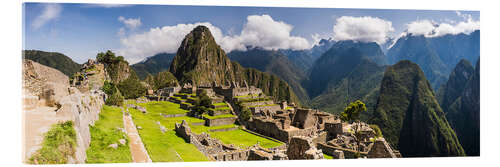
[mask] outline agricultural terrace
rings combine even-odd
[[[233,128],[238,126],[234,124],[210,127],[204,126],[205,120],[187,116],[166,118],[159,113],[171,114],[173,109],[177,113],[183,112],[184,113],[189,112],[180,108],[179,104],[165,101],[157,102],[151,102],[140,104],[130,100],[126,104],[133,104],[146,107],[147,111],[147,115],[133,108],[128,108],[136,126],[140,126],[139,134],[153,162],[187,161],[208,161],[209,159],[202,154],[195,146],[187,142],[175,134],[175,123],[181,123],[183,119],[188,123],[192,131],[193,132],[199,134],[203,132],[210,134],[211,136],[220,140],[226,144],[233,144],[238,147],[245,148],[259,143],[262,147],[269,148],[282,145],[283,143],[271,140],[257,136],[239,129],[227,131],[222,131],[212,132],[212,130]],[[160,126],[165,127],[166,131],[163,133]],[[157,107],[159,106],[163,106],[165,108]]]

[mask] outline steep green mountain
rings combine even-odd
[[[141,80],[145,79],[148,75],[148,74],[155,75],[160,72],[163,71],[168,70],[171,63],[176,54],[175,53],[169,54],[171,53],[160,53],[150,57],[143,61],[135,64],[131,65],[131,68],[135,70],[138,76]]]
[[[380,48],[376,43],[368,43],[348,41],[340,41],[335,44],[317,60],[311,70],[309,81],[305,83],[305,85],[311,98],[313,98],[328,90],[329,85],[335,85],[348,76],[354,71],[363,60],[368,60],[377,63],[384,63],[385,57]]]
[[[438,37],[425,37],[422,35],[415,35],[409,34],[398,39],[394,46],[388,50],[387,55],[390,64],[393,64],[401,60],[409,60],[416,63],[421,67],[434,90],[438,90],[440,86],[446,82],[449,75],[455,66],[461,59],[465,59],[471,62],[475,62],[479,58],[480,50],[479,51],[480,41],[479,30],[469,34],[446,35]]]
[[[299,102],[293,91],[288,85],[287,83],[275,75],[264,73],[255,69],[247,69],[236,63],[231,62],[219,45],[217,45],[209,29],[204,26],[199,26],[194,29],[186,36],[177,52],[170,66],[169,70],[178,80],[181,84],[186,83],[194,83],[198,85],[228,85],[233,82],[238,83],[242,86],[245,81],[250,85],[253,85],[262,89],[267,94],[272,96],[276,100],[286,100],[297,103]]]
[[[447,113],[448,111],[449,106],[456,101],[456,99],[460,97],[461,96],[468,81],[472,76],[474,72],[474,68],[468,60],[462,59],[456,66],[455,68],[448,78],[449,78],[445,85],[441,86],[439,90],[437,95],[439,103],[444,112]]]
[[[388,67],[384,73],[384,77],[381,84],[380,93],[372,120],[370,122],[378,125],[381,129],[386,139],[394,146],[400,150],[401,154],[405,157],[449,156],[464,156],[465,153],[454,131],[449,124],[445,116],[437,101],[430,85],[424,74],[418,65],[406,60]]]
[[[316,60],[324,53],[336,42],[330,39],[321,39],[319,43],[312,48],[311,49],[301,50],[284,49],[280,50],[284,55],[286,55],[291,62],[302,71],[307,72],[310,70]]]
[[[301,82],[307,77],[306,74],[293,64],[282,52],[278,51],[271,51],[258,48],[250,48],[246,51],[233,51],[228,53],[228,57],[233,61],[237,62],[241,65],[246,68],[254,68],[261,71],[273,74],[286,81],[292,88],[298,97],[300,101],[304,104],[309,101],[309,97],[305,89],[302,87]]]
[[[235,77],[234,76],[231,62],[219,45],[215,41],[209,29],[204,26],[198,26],[187,35],[182,42],[170,66],[169,71],[182,83],[190,82],[199,85],[212,85],[212,83],[220,85],[227,84],[227,81],[233,81]]]
[[[384,64],[385,57],[377,43],[368,43],[348,41],[340,41],[335,44],[317,60],[311,70],[308,80],[303,82],[311,98],[310,106],[325,111],[333,113],[339,113],[351,102],[357,100],[362,100],[367,104],[368,112],[364,112],[361,116],[361,120],[367,120],[373,111],[379,89],[379,85],[382,79],[385,67],[376,63]]]
[[[457,97],[455,101],[449,105],[446,114],[447,118],[454,129],[463,147],[468,155],[473,156],[479,156],[480,152],[480,65],[478,59],[475,70],[473,72],[471,77],[465,82],[461,84],[465,85],[459,97]],[[452,78],[450,75],[450,81]]]
[[[385,67],[376,64],[368,60],[361,60],[361,62],[345,77],[342,80],[335,84],[330,85],[325,92],[311,100],[311,107],[320,109],[327,112],[339,114],[350,102],[357,100],[361,100],[367,105],[367,112],[363,112],[360,119],[364,121],[368,120],[374,111],[380,87],[380,83],[384,73]]]
[[[23,57],[26,59],[32,60],[41,64],[44,65],[54,68],[60,71],[66,75],[70,77],[76,72],[78,72],[82,66],[82,65],[75,62],[70,58],[63,54],[55,52],[47,52],[36,50],[24,50],[23,53]]]

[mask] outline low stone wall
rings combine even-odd
[[[249,150],[238,150],[240,151],[229,152],[225,152],[211,155],[215,161],[244,161],[248,159],[249,154]]]
[[[179,114],[167,114],[169,115],[161,113],[160,114],[160,115],[166,118],[180,117],[187,116],[187,113]]]
[[[278,105],[272,105],[270,106],[262,106],[254,107],[250,107],[250,109],[252,112],[253,113],[260,113],[262,111],[274,111],[281,110],[281,107]]]
[[[208,114],[212,116],[214,116],[228,114],[230,113],[230,110],[209,110]]]
[[[235,122],[237,118],[235,117],[227,117],[229,118],[224,118],[212,119],[204,118],[205,120],[205,125],[208,126],[215,126],[226,125],[235,123]]]
[[[266,105],[270,105],[275,103],[271,100],[266,100],[268,101],[261,101],[247,102],[243,102],[242,105],[245,106],[253,106]]]
[[[208,130],[211,132],[222,132],[236,130],[239,128],[237,127],[231,127],[233,128],[228,128],[214,129]]]
[[[331,155],[336,155],[335,152],[335,150],[338,150],[343,152],[345,158],[349,158],[352,159],[356,157],[354,156],[357,151],[355,150],[354,150],[343,148],[331,146],[324,143],[317,143],[317,148],[322,150],[325,153]],[[360,155],[363,157],[368,155],[368,153],[366,152],[360,152]],[[338,157],[333,157],[336,158],[338,159]]]
[[[254,120],[248,123],[247,124],[247,129],[248,129],[257,133],[277,139],[283,142],[288,143],[291,137],[296,136],[313,136],[315,132],[315,128],[301,129],[300,129],[293,127],[295,129],[284,129],[282,128],[282,124],[278,121],[268,120],[258,119],[254,119]]]

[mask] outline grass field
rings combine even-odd
[[[228,144],[233,144],[241,148],[244,148],[255,145],[258,141],[261,147],[268,148],[276,147],[282,145],[283,143],[270,140],[244,131],[240,129],[236,130],[220,132],[206,132],[212,136],[213,137],[218,139],[222,141],[223,143]]]
[[[227,144],[232,144],[244,148],[255,144],[259,141],[261,146],[267,148],[279,146],[283,143],[273,141],[248,133],[242,130],[236,130],[224,132],[209,132],[213,129],[221,129],[237,127],[235,124],[219,126],[209,127],[202,125],[193,125],[193,123],[203,123],[204,120],[192,117],[180,117],[166,118],[160,115],[160,113],[164,113],[165,110],[160,109],[150,110],[148,108],[148,113],[144,114],[135,109],[129,108],[129,110],[132,115],[135,124],[142,127],[139,133],[144,144],[153,162],[191,161],[205,161],[210,160],[202,154],[194,145],[187,143],[180,137],[175,134],[175,123],[181,123],[183,119],[190,125],[191,131],[198,134],[205,132]],[[156,124],[157,121],[168,130],[164,133],[161,132],[159,125]],[[158,103],[156,102],[141,104],[147,106],[151,103]],[[126,103],[133,103],[131,100]]]
[[[122,115],[121,108],[104,105],[99,115],[99,120],[95,122],[95,126],[90,126],[91,140],[90,146],[87,150],[87,163],[121,163],[132,162],[128,140],[127,135],[116,128],[118,127],[123,128],[123,119]],[[108,148],[109,145],[115,143],[120,146],[116,149]],[[126,139],[127,143],[124,145],[119,144],[118,139]]]
[[[168,115],[175,114],[183,114],[188,112],[189,111],[180,108],[180,104],[173,103],[168,101],[151,101],[153,102],[143,103],[139,103],[135,104],[146,108],[148,112],[157,113],[163,113]]]

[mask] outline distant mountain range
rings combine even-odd
[[[36,50],[24,50],[23,53],[23,58],[31,60],[39,63],[56,69],[62,72],[66,75],[70,77],[75,73],[79,71],[82,66],[82,65],[75,62],[72,59],[65,55],[61,53],[55,52],[48,52]]]
[[[131,68],[135,70],[138,76],[141,80],[145,79],[149,74],[154,75],[155,75],[160,72],[168,70],[171,63],[176,54],[174,52],[173,54],[167,53],[160,53],[150,57],[149,57],[143,61],[135,64],[131,65]]]
[[[470,34],[445,35],[440,37],[425,37],[422,35],[415,36],[411,34],[399,38],[395,44],[387,52],[387,57],[389,64],[393,64],[401,60],[409,60],[418,64],[422,69],[429,80],[433,89],[438,90],[440,86],[446,82],[449,75],[455,66],[461,59],[465,59],[471,62],[475,62],[478,60],[480,53],[480,31],[478,30]]]

